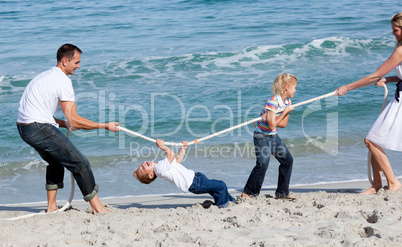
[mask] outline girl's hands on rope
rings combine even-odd
[[[283,113],[284,114],[286,115],[287,114],[294,110],[295,107],[293,105],[290,105],[286,106],[286,107]]]

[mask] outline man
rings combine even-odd
[[[20,101],[18,111],[17,125],[21,138],[36,150],[39,154],[48,164],[46,172],[46,186],[48,203],[47,212],[52,212],[58,210],[56,202],[57,190],[63,188],[64,167],[73,173],[75,179],[84,197],[84,200],[89,202],[92,208],[94,213],[105,212],[109,211],[102,205],[97,194],[98,190],[90,165],[87,159],[57,127],[63,127],[72,130],[83,129],[87,130],[94,129],[106,129],[113,132],[119,131],[117,122],[103,123],[97,123],[89,120],[78,115],[77,111],[72,83],[67,75],[74,75],[76,69],[80,68],[81,50],[73,44],[64,44],[57,50],[57,66],[36,76],[28,85],[25,90]],[[54,118],[53,116],[60,107],[64,114],[66,121]]]

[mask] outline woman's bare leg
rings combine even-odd
[[[383,171],[388,183],[388,190],[393,193],[400,189],[402,185],[401,184],[396,178],[394,174],[390,163],[384,151],[381,147],[376,144],[373,143],[366,139],[365,138],[365,143],[368,148],[371,152],[372,156],[373,174],[377,180],[377,181],[374,182],[373,187],[377,189],[377,187],[374,187],[379,185],[378,178],[378,174],[382,171]],[[381,177],[380,180],[381,182]]]
[[[372,167],[373,175],[373,182],[372,187],[361,193],[362,194],[375,194],[379,190],[382,188],[382,172],[378,163],[376,159],[372,157],[374,156],[372,155],[370,155],[370,159]]]

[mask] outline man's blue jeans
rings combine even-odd
[[[215,205],[221,208],[227,207],[229,205],[229,201],[236,202],[234,198],[229,194],[226,184],[220,180],[209,179],[203,174],[199,172],[196,172],[193,182],[189,189],[189,191],[195,194],[199,194],[208,193],[213,197],[215,201]]]
[[[280,162],[277,189],[274,196],[279,197],[285,197],[289,196],[289,186],[293,163],[293,158],[287,148],[278,135],[268,135],[255,131],[254,134],[254,142],[256,158],[256,165],[251,172],[244,189],[245,193],[251,196],[258,196],[264,180],[266,172],[268,168],[271,154]]]
[[[98,187],[95,183],[94,177],[88,160],[58,128],[50,124],[36,122],[26,125],[17,125],[21,138],[28,144],[33,147],[48,164],[46,172],[46,190],[55,190],[63,188],[64,167],[74,174],[73,175],[84,197],[84,201],[89,201],[94,198],[98,191]]]

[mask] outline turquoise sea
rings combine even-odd
[[[83,50],[81,68],[71,77],[75,90],[79,115],[98,122],[118,121],[122,126],[150,137],[177,142],[185,140],[191,141],[257,117],[265,101],[271,94],[270,87],[277,74],[283,72],[293,73],[299,80],[293,104],[334,91],[337,87],[356,80],[374,71],[387,59],[394,49],[395,39],[391,34],[390,17],[402,9],[402,4],[391,0],[355,2],[347,1],[264,1],[212,0],[84,1],[0,1],[0,20],[2,32],[0,36],[0,104],[0,204],[46,201],[45,174],[46,165],[35,151],[22,141],[15,126],[18,103],[25,87],[34,76],[56,65],[56,51],[63,43],[73,43]],[[370,86],[350,92],[342,97],[332,97],[296,108],[291,114],[288,126],[278,132],[295,158],[291,185],[358,180],[367,180],[367,150],[362,140],[380,112],[384,92],[382,88]],[[157,180],[150,185],[142,185],[133,178],[132,171],[145,160],[158,160],[162,155],[153,143],[121,132],[115,134],[102,130],[74,132],[70,138],[89,159],[102,197],[116,197],[136,195],[181,193],[176,187],[163,180]],[[242,189],[255,163],[252,138],[253,124],[190,147],[184,165],[191,169],[202,172],[209,177],[224,180],[229,188]],[[263,186],[276,186],[278,164],[273,158]],[[402,176],[401,153],[387,151],[396,176]],[[58,199],[66,200],[70,192],[70,174],[65,172],[65,189],[60,191]],[[389,84],[389,100],[393,94],[394,86]],[[83,199],[78,189],[74,198]],[[56,117],[63,117],[60,111]]]

